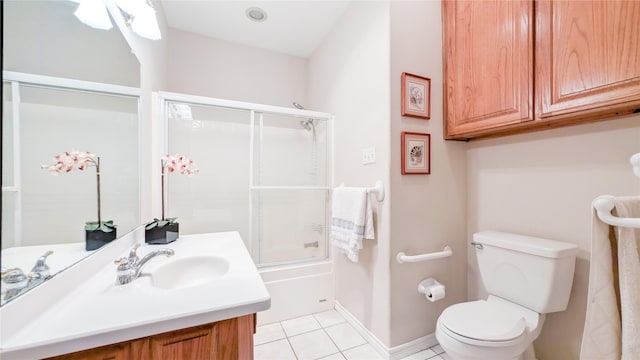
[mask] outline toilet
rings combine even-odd
[[[480,274],[488,295],[487,299],[456,304],[445,309],[437,320],[436,338],[449,357],[456,360],[536,360],[532,342],[539,336],[546,314],[565,310],[569,300],[573,279],[577,246],[571,243],[493,231],[482,231],[474,234],[472,244],[475,249]]]

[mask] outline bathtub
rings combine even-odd
[[[259,270],[263,280],[271,297],[271,305],[270,309],[257,314],[257,322],[258,326],[329,310],[334,308],[335,297],[333,263],[327,260],[318,262],[312,262],[301,264],[266,267]]]

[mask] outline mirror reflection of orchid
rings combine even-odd
[[[109,233],[115,231],[115,226],[111,220],[107,221],[102,221],[101,214],[101,202],[100,179],[100,158],[94,154],[88,151],[85,152],[73,151],[54,156],[55,163],[51,165],[43,165],[42,168],[47,170],[53,175],[57,175],[70,172],[76,170],[83,171],[93,166],[96,168],[97,190],[97,221],[89,221],[85,223],[85,231],[92,231],[101,230],[102,232]]]
[[[161,219],[154,218],[154,220],[146,225],[145,229],[150,230],[156,227],[160,228],[175,223],[177,217],[167,218],[165,216],[165,173],[173,173],[175,172],[186,175],[191,176],[198,173],[199,169],[196,168],[193,160],[179,154],[174,155],[167,155],[161,158],[161,193],[162,213]]]

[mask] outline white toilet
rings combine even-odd
[[[569,243],[525,236],[491,231],[474,233],[472,245],[476,247],[479,269],[485,288],[489,294],[488,299],[452,305],[445,309],[437,320],[436,337],[442,347],[450,357],[456,360],[508,360],[517,359],[532,360],[536,358],[532,342],[539,336],[546,313],[564,311],[567,307],[572,285],[577,246]]]

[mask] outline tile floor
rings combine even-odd
[[[365,339],[335,310],[328,311],[276,323],[259,326],[254,337],[254,360],[309,360],[313,359],[332,360],[372,360],[383,359]],[[440,346],[437,345],[406,357],[401,360],[445,360],[449,359]]]

